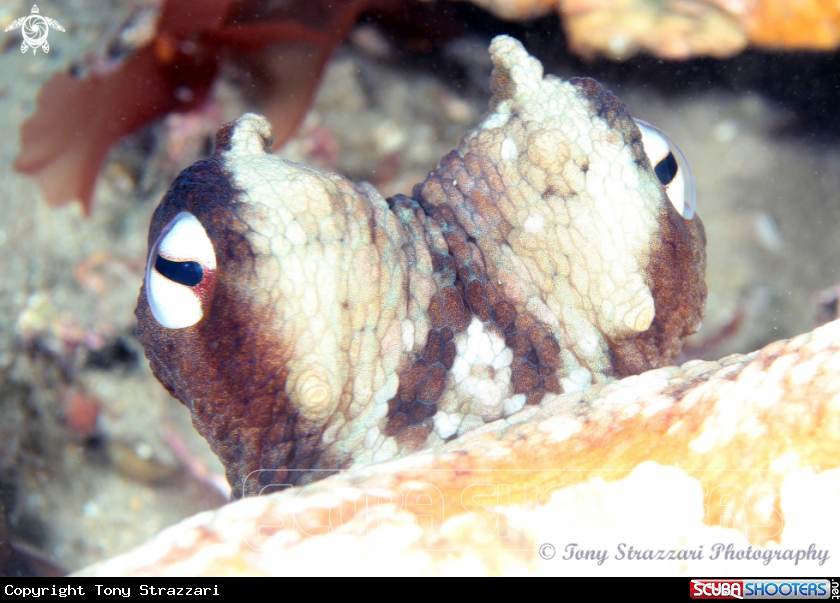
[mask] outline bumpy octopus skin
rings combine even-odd
[[[494,64],[490,112],[411,194],[385,199],[367,182],[357,185],[334,173],[299,165],[270,154],[271,131],[263,117],[247,114],[219,130],[214,156],[187,169],[178,177],[154,214],[149,233],[149,265],[137,307],[138,333],[157,379],[192,411],[194,424],[223,461],[236,498],[279,486],[307,483],[347,467],[382,461],[443,444],[492,421],[507,421],[528,406],[549,404],[559,396],[673,363],[685,337],[700,328],[705,301],[705,236],[700,218],[675,208],[649,161],[640,130],[620,101],[593,80],[543,77],[542,67],[517,41],[501,35],[489,48]]]

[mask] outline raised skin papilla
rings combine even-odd
[[[164,257],[161,266],[177,260],[198,264],[170,270],[190,273],[167,289],[194,296],[189,317],[171,319],[178,329],[162,325],[149,308],[149,296],[159,293],[143,284],[137,310],[139,335],[158,380],[192,410],[195,424],[224,462],[235,496],[257,493],[270,486],[305,483],[352,464],[376,462],[443,442],[552,396],[673,362],[683,338],[700,327],[706,294],[704,236],[700,218],[686,219],[672,206],[647,157],[638,128],[619,100],[590,79],[566,81],[542,76],[542,67],[515,40],[502,36],[493,41],[492,109],[411,195],[384,199],[370,184],[355,185],[337,174],[292,163],[268,153],[271,132],[264,118],[247,114],[220,130],[214,155],[180,175],[154,214],[149,234],[151,275],[160,254],[174,248],[177,257]],[[159,234],[187,214],[203,226],[216,255],[191,254]],[[208,274],[212,282],[193,284],[194,274]],[[172,307],[155,296],[154,307]]]

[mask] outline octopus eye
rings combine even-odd
[[[203,317],[202,294],[206,294],[201,285],[207,281],[208,275],[216,270],[216,259],[212,243],[200,222],[190,213],[180,212],[162,230],[150,253],[146,270],[146,295],[152,315],[159,324],[170,329],[181,329],[195,324]]]
[[[172,281],[188,287],[193,287],[199,284],[203,279],[203,269],[199,263],[191,261],[181,262],[172,261],[167,259],[158,253],[154,267],[155,271]]]
[[[661,131],[643,120],[635,119],[642,135],[643,146],[656,175],[663,186],[669,200],[682,217],[693,220],[696,208],[696,194],[693,178],[687,162],[683,154],[673,141]]]

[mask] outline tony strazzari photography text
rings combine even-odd
[[[694,549],[660,549],[638,548],[626,543],[619,543],[611,555],[608,549],[584,549],[577,543],[570,543],[565,546],[564,553],[557,556],[564,561],[583,560],[594,561],[599,565],[610,559],[618,561],[667,561],[690,560],[733,561],[760,561],[764,566],[776,561],[788,561],[798,566],[799,562],[816,561],[820,567],[830,558],[829,550],[825,549],[817,549],[815,544],[810,544],[807,549],[764,549],[757,547],[737,548],[732,544],[715,543],[708,550],[702,545]]]

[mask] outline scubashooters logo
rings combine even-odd
[[[757,580],[753,579],[731,580],[717,580],[695,579],[690,582],[690,598],[696,599],[831,599],[832,587],[828,580]]]
[[[56,20],[41,16],[37,5],[33,5],[30,16],[20,18],[13,21],[4,31],[7,32],[22,28],[23,41],[21,45],[21,52],[25,54],[30,47],[33,51],[35,55],[38,48],[42,48],[44,53],[48,53],[50,49],[47,39],[50,27],[58,31],[65,32],[65,30]]]

